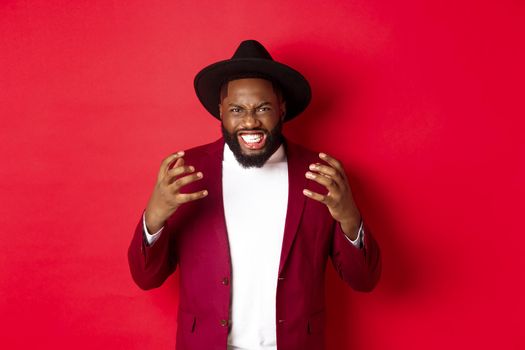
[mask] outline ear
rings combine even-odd
[[[219,117],[222,122],[222,117],[223,113],[222,108],[222,104],[220,103],[218,104],[219,112]]]
[[[282,121],[284,121],[284,119],[286,115],[286,102],[284,101],[283,100],[280,104],[281,116],[280,116]]]

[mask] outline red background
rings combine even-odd
[[[256,38],[267,46],[275,58],[301,70],[313,86],[313,101],[307,112],[284,129],[291,139],[340,158],[346,165],[357,203],[382,247],[384,270],[378,287],[371,295],[351,292],[328,267],[328,348],[332,349],[360,349],[525,348],[524,323],[524,246],[523,231],[525,158],[524,131],[524,4],[519,1],[263,1],[258,3],[243,1],[5,1],[0,1],[0,183],[2,242],[0,261],[1,348],[81,348],[174,349],[176,324],[177,278],[171,278],[159,289],[144,293],[133,284],[127,267],[126,248],[154,183],[160,160],[171,152],[215,140],[219,135],[219,125],[199,104],[192,87],[193,76],[205,65],[229,57],[242,39]]]

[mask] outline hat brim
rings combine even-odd
[[[194,87],[198,98],[205,108],[216,118],[220,120],[219,108],[220,98],[219,94],[221,85],[232,77],[239,76],[248,76],[251,74],[264,77],[276,82],[281,86],[286,103],[286,115],[284,121],[289,121],[301,113],[308,105],[311,99],[311,89],[309,83],[299,72],[288,66],[278,62],[265,59],[253,58],[244,58],[242,59],[234,59],[221,61],[210,65],[201,70],[196,76],[194,80]]]

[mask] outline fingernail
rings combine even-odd
[[[200,172],[198,172],[197,175],[197,177],[202,178],[203,176],[204,175]]]
[[[204,190],[203,193],[204,196],[208,195],[208,191],[206,190]]]
[[[315,177],[315,175],[313,173],[309,172],[306,173],[306,178],[310,179],[314,179]]]
[[[179,151],[178,150],[177,155],[180,156],[184,155],[184,151]]]
[[[303,192],[303,194],[307,195],[311,195],[311,191],[310,191],[306,189],[304,189]]]
[[[189,170],[191,172],[195,171],[195,169],[192,165],[191,167],[190,165]]]
[[[316,165],[312,164],[309,166],[309,169],[314,170],[316,169]]]
[[[319,156],[322,158],[326,157],[326,154],[324,153],[319,153]]]

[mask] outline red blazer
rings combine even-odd
[[[139,287],[146,290],[159,287],[178,266],[180,274],[180,290],[176,350],[226,350],[230,322],[231,278],[231,262],[223,207],[222,184],[222,161],[224,141],[220,139],[213,143],[194,148],[185,152],[185,163],[192,165],[204,174],[203,179],[187,186],[184,191],[190,192],[207,189],[209,194],[206,198],[183,205],[169,218],[159,239],[151,247],[144,244],[142,220],[138,223],[128,251],[129,264],[132,276]],[[304,174],[311,163],[319,162],[318,154],[286,141],[286,151],[288,162],[289,189],[288,206],[280,262],[276,295],[277,350],[324,350],[325,301],[324,292],[324,275],[327,258],[330,256],[339,276],[355,290],[370,291],[378,281],[381,265],[379,249],[369,230],[365,227],[364,247],[360,250],[347,240],[339,225],[331,216],[325,205],[305,197],[301,191],[306,188],[324,193],[320,185],[305,178]]]

